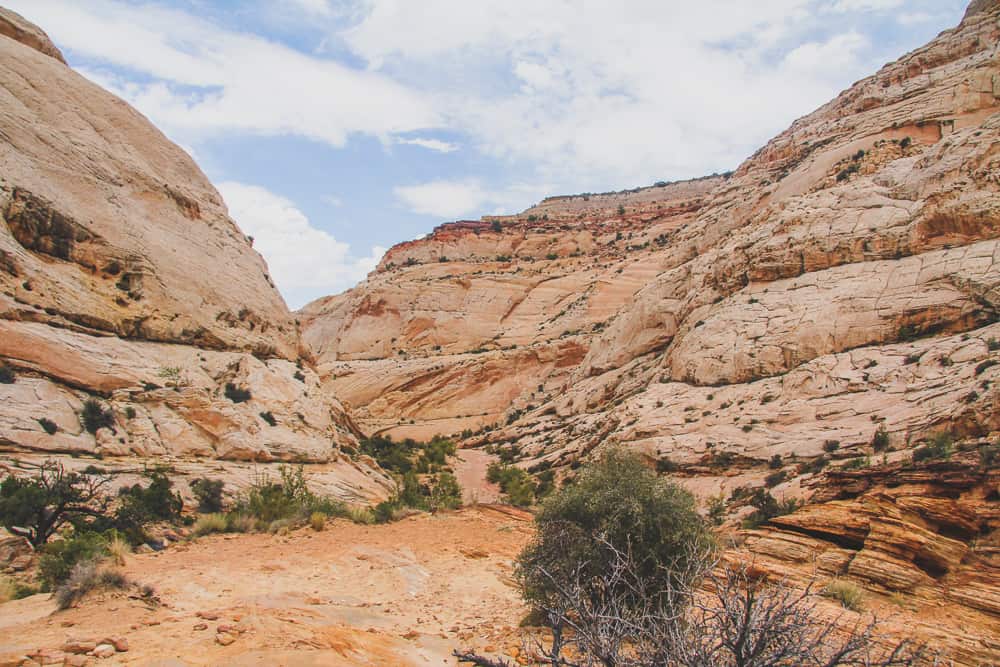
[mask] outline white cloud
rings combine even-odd
[[[291,201],[260,186],[228,181],[219,184],[218,188],[228,205],[230,214],[244,232],[254,238],[254,246],[265,258],[274,281],[292,308],[300,307],[313,298],[339,292],[352,286],[374,268],[385,249],[375,246],[368,257],[359,258],[352,255],[348,244],[336,240],[332,235],[312,225],[304,213]]]
[[[450,129],[465,131],[479,152],[532,170],[531,177],[571,190],[618,188],[732,168],[795,118],[808,113],[885,60],[864,36],[845,25],[839,36],[818,16],[819,0],[770,0],[756,3],[734,0],[682,4],[645,0],[625,0],[620,3],[518,0],[423,0],[370,0],[370,12],[343,38],[375,70],[405,81],[421,78],[424,90]],[[893,0],[841,0],[841,12],[868,11]],[[820,31],[826,36],[804,44],[806,35]],[[462,188],[466,200],[476,188]]]
[[[829,8],[835,12],[883,11],[897,8],[903,4],[903,0],[838,0]]]
[[[136,78],[104,74],[102,82],[142,111],[175,138],[231,131],[272,135],[295,134],[341,147],[351,133],[365,133],[385,140],[393,134],[435,126],[440,118],[426,98],[380,73],[355,69],[330,59],[312,56],[259,36],[228,30],[183,12],[150,5],[136,6],[108,0],[79,3],[63,0],[13,0],[7,4],[22,11],[41,24],[61,47],[99,62],[144,75]],[[327,3],[307,0],[297,0],[317,10]]]
[[[418,185],[395,187],[394,194],[414,212],[444,218],[457,218],[474,212],[489,200],[489,195],[477,181],[451,181],[439,180]]]
[[[410,139],[397,139],[397,143],[402,144],[419,146],[431,150],[443,153],[449,153],[458,150],[459,146],[455,144],[435,139],[414,138]]]
[[[295,5],[308,13],[323,16],[330,16],[333,12],[328,0],[288,0],[290,4]]]
[[[396,197],[412,211],[421,214],[448,219],[455,219],[488,209],[495,213],[512,213],[527,207],[545,195],[551,193],[551,186],[543,184],[532,185],[516,184],[500,190],[488,190],[480,181],[473,179],[465,180],[440,180],[409,186],[399,186],[393,189]]]

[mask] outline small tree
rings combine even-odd
[[[37,474],[29,478],[21,478],[10,475],[0,484],[0,522],[13,533],[25,536],[36,547],[45,544],[51,536],[63,526],[72,521],[101,519],[106,513],[110,502],[105,492],[111,478],[105,475],[83,474],[66,471],[62,465],[55,461],[47,461],[39,466]]]
[[[638,571],[654,590],[674,590],[681,582],[676,577],[686,576],[691,555],[711,551],[714,543],[711,533],[697,510],[695,499],[690,493],[675,483],[659,477],[636,456],[617,450],[610,450],[596,463],[584,467],[576,483],[551,495],[536,516],[537,535],[535,541],[519,556],[518,575],[525,599],[537,605],[545,605],[572,581],[595,581],[608,567],[616,552],[628,552]],[[596,595],[599,591],[583,590],[582,595]]]

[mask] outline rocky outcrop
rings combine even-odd
[[[304,339],[316,357],[324,385],[352,406],[363,429],[419,437],[456,433],[502,420],[509,405],[540,404],[546,395],[564,385],[589,352],[594,337],[637,292],[663,269],[653,248],[661,248],[682,224],[693,221],[707,194],[725,178],[715,177],[619,193],[550,199],[520,215],[442,225],[425,239],[393,247],[366,281],[347,293],[313,302],[300,312]]]
[[[907,460],[850,470],[842,469],[825,473],[809,484],[817,490],[806,506],[793,513],[776,517],[758,529],[742,531],[737,552],[777,579],[823,584],[832,579],[850,580],[867,589],[866,606],[906,613],[908,629],[958,665],[995,664],[1000,658],[1000,644],[995,639],[1000,628],[1000,509],[997,496],[1000,484],[1000,449],[988,441],[967,443],[967,449],[946,459],[914,464]]]
[[[238,461],[295,461],[325,463],[348,460],[360,433],[336,398],[323,391],[306,357],[301,356],[298,327],[271,281],[265,263],[227,213],[221,197],[190,158],[131,107],[74,72],[41,30],[5,9],[0,14],[0,198],[0,358],[12,382],[0,384],[0,447],[8,452]],[[367,473],[352,478],[358,494],[383,496],[389,483],[376,466],[357,462]],[[105,415],[88,427],[81,417],[86,401],[95,399]]]

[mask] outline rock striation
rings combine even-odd
[[[304,339],[317,359],[322,382],[353,408],[363,428],[403,434],[462,433],[470,445],[515,443],[528,463],[564,464],[608,440],[687,465],[703,465],[720,451],[761,466],[775,454],[819,455],[828,440],[836,440],[845,456],[865,450],[881,424],[900,448],[945,428],[972,436],[997,429],[992,385],[1000,275],[995,262],[1000,224],[1000,6],[995,2],[975,2],[960,25],[859,82],[769,142],[730,175],[623,192],[549,199],[517,216],[443,225],[424,239],[395,246],[368,280],[345,294],[319,300],[301,311]]]
[[[359,432],[338,400],[324,392],[301,349],[297,324],[270,279],[265,262],[229,216],[221,197],[187,154],[171,142],[134,109],[73,71],[43,32],[9,10],[0,10],[0,301],[0,355],[10,382],[0,384],[0,448],[8,451],[131,457],[340,463],[359,484],[360,495],[383,495],[388,481],[370,463],[349,458]],[[96,400],[107,415],[100,427],[87,429],[80,417],[87,400]]]

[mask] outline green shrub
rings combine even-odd
[[[769,474],[765,477],[765,485],[768,487],[773,487],[783,482],[786,478],[786,474],[784,470],[780,470]]]
[[[942,432],[935,435],[931,440],[929,444],[916,448],[913,452],[912,457],[914,463],[929,460],[949,458],[953,452],[953,438],[949,432]]]
[[[226,521],[226,532],[243,533],[252,532],[256,526],[256,521],[252,516],[237,512],[233,512],[225,515]]]
[[[826,440],[823,445],[823,450],[828,453],[831,453],[839,449],[840,445],[839,441],[833,440]]]
[[[975,375],[977,376],[983,373],[987,369],[1000,363],[997,360],[989,359],[978,364],[975,368]]]
[[[272,412],[270,411],[264,411],[259,413],[259,416],[268,424],[273,427],[277,425],[277,421]]]
[[[350,507],[348,510],[347,518],[354,523],[365,525],[376,523],[376,517],[374,513],[370,508],[364,507]]]
[[[66,471],[62,464],[55,461],[47,461],[40,465],[36,474],[31,478],[8,475],[0,485],[0,524],[8,528],[17,527],[27,530],[29,541],[37,548],[45,544],[52,535],[68,523],[73,522],[77,528],[84,528],[106,514],[109,501],[104,491],[109,479],[102,475]]]
[[[807,462],[800,464],[798,469],[800,474],[807,474],[811,473],[816,474],[822,471],[829,463],[829,458],[824,455],[815,458]]]
[[[309,524],[312,529],[317,532],[324,530],[326,524],[327,516],[321,512],[314,512],[310,515]]]
[[[245,402],[251,399],[252,395],[249,389],[238,387],[233,383],[227,383],[224,390],[225,397],[234,403],[240,403]]]
[[[864,593],[858,585],[852,582],[844,580],[834,579],[827,584],[822,591],[822,595],[839,601],[844,608],[854,611],[861,611]]]
[[[708,503],[708,517],[711,523],[717,526],[723,524],[728,507],[724,496],[721,492],[719,495],[710,497]]]
[[[59,429],[57,424],[53,421],[44,417],[37,420],[45,432],[51,435],[55,434]]]
[[[229,531],[229,522],[225,514],[217,513],[205,514],[200,516],[192,527],[193,535],[200,536],[213,533],[221,533]]]
[[[783,462],[782,457],[778,454],[774,454],[771,458],[769,462],[769,467],[773,470],[779,469],[783,467]]]
[[[887,450],[890,444],[888,432],[884,423],[880,423],[872,439],[872,446],[875,452],[881,452]]]
[[[590,582],[611,564],[614,550],[628,551],[645,581],[658,591],[657,582],[676,581],[688,570],[687,565],[715,546],[710,531],[697,511],[694,497],[679,485],[658,476],[635,455],[611,449],[597,461],[582,468],[576,482],[551,495],[543,504],[535,519],[537,530],[535,540],[519,555],[517,572],[523,595],[530,602],[543,603],[557,597],[557,586],[572,585],[572,581]],[[600,592],[583,590],[582,595]]]
[[[158,521],[175,522],[180,519],[183,503],[181,496],[172,490],[173,483],[162,470],[151,470],[143,474],[149,479],[148,485],[144,487],[140,484],[135,484],[130,487],[122,487],[118,492],[119,506],[116,512],[116,526],[127,534],[133,542],[142,540],[141,530],[146,524]]]
[[[442,472],[436,476],[433,489],[431,495],[430,505],[432,509],[456,509],[462,505],[462,491],[457,479],[454,475],[448,472]]]
[[[510,504],[521,507],[528,507],[534,503],[536,494],[536,485],[531,476],[521,468],[503,463],[492,463],[487,470],[487,480],[500,486],[501,490],[506,496]]]
[[[252,517],[259,526],[269,526],[278,521],[306,521],[313,512],[322,512],[329,516],[347,516],[346,504],[331,498],[319,496],[309,490],[303,466],[292,467],[283,465],[279,467],[279,480],[272,480],[268,474],[258,474],[247,489],[241,494],[234,508],[234,514]]]
[[[114,417],[112,412],[102,406],[100,402],[93,398],[89,398],[83,404],[81,415],[84,427],[89,433],[94,434],[101,428],[106,428],[113,429],[114,425]]]
[[[223,507],[223,499],[224,481],[219,479],[211,479],[203,477],[193,480],[190,484],[191,490],[198,502],[198,511],[202,513],[216,513],[222,511]]]
[[[38,579],[44,591],[51,591],[68,579],[75,566],[80,563],[102,559],[108,555],[108,540],[102,535],[95,532],[76,532],[62,540],[54,541],[46,545],[38,562]]]
[[[0,363],[0,383],[5,384],[13,384],[16,380],[16,375],[13,369],[4,363]]]
[[[794,499],[784,499],[780,501],[774,498],[769,491],[762,488],[757,488],[753,492],[749,503],[756,509],[744,521],[744,526],[750,528],[756,528],[766,523],[773,518],[794,512],[798,507],[798,502]]]

